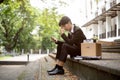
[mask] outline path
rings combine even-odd
[[[55,61],[47,55],[46,54],[42,55],[41,55],[34,54],[30,55],[30,60],[29,64],[25,65],[0,65],[0,80],[77,80],[77,77],[76,76],[71,74],[68,70],[65,69],[65,75],[61,75],[49,76],[47,72],[45,72],[49,69],[52,69],[54,67],[55,63]],[[26,55],[23,55],[19,56],[7,59],[5,61],[9,60],[10,61],[26,61],[27,59],[26,60]]]

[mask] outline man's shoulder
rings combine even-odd
[[[74,25],[74,31],[76,32],[77,31],[81,31],[81,28],[78,26]]]

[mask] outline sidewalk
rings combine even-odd
[[[68,70],[65,69],[65,75],[61,75],[49,76],[47,72],[47,70],[52,69],[54,67],[55,63],[55,61],[47,55],[30,55],[30,60],[29,64],[25,65],[0,65],[0,80],[78,80],[76,76],[71,74]],[[7,61],[9,60],[12,61],[26,61],[26,55],[22,55],[22,56],[15,57],[10,59],[5,60]]]
[[[43,60],[42,58],[40,62],[45,64],[40,64],[41,67],[39,75],[39,80],[79,80],[76,78],[78,77],[74,75],[65,68],[64,67],[65,71],[65,75],[59,75],[49,76],[47,72],[45,71],[52,69],[54,67],[55,63],[55,61],[50,57],[45,57]],[[44,75],[43,76],[43,74],[44,74]]]
[[[3,60],[0,60],[1,61],[28,61],[28,56],[25,54],[22,55],[13,57]],[[34,61],[39,59],[47,55],[41,54],[29,54],[29,61]]]

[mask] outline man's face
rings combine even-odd
[[[71,29],[72,24],[70,22],[66,24],[61,26],[64,30],[68,31],[72,30]]]

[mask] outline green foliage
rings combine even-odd
[[[32,6],[31,5],[29,0],[4,0],[4,2],[0,4],[0,39],[2,43],[1,45],[9,52],[13,50],[14,49],[18,50],[16,51],[21,51],[23,48],[25,51],[29,51],[31,49],[38,49],[42,48],[44,50],[49,49],[53,49],[55,48],[55,44],[51,42],[51,37],[53,36],[59,39],[60,39],[59,32],[58,22],[62,15],[59,15],[57,12],[57,7],[47,8],[46,8],[42,10],[37,9]],[[38,34],[35,35],[31,33],[38,25],[39,27]],[[66,4],[60,0],[59,1],[59,2],[62,7],[62,3],[64,5]],[[41,1],[46,2],[45,0],[41,0]]]
[[[55,45],[51,42],[51,38],[52,36],[58,38],[59,39],[60,38],[59,33],[59,28],[58,23],[62,15],[58,15],[57,10],[56,12],[56,8],[51,8],[53,9],[44,9],[41,14],[42,14],[39,18],[39,22],[41,26],[40,25],[40,29],[39,34],[41,38],[42,36],[42,42],[41,46],[42,44],[42,49],[45,49],[43,50],[47,49],[51,49],[55,48]]]
[[[2,41],[2,45],[4,46],[7,51],[11,51],[12,50],[17,46],[22,46],[22,41],[23,43],[27,41],[28,42],[30,41],[28,41],[31,36],[30,37],[30,33],[34,28],[36,24],[36,21],[35,20],[37,17],[35,8],[34,8],[30,5],[28,0],[6,0],[8,1],[4,1],[0,6],[1,11],[0,12],[0,37]]]
[[[0,60],[4,60],[12,57],[10,56],[0,56]]]
[[[95,0],[97,4],[100,0]]]

